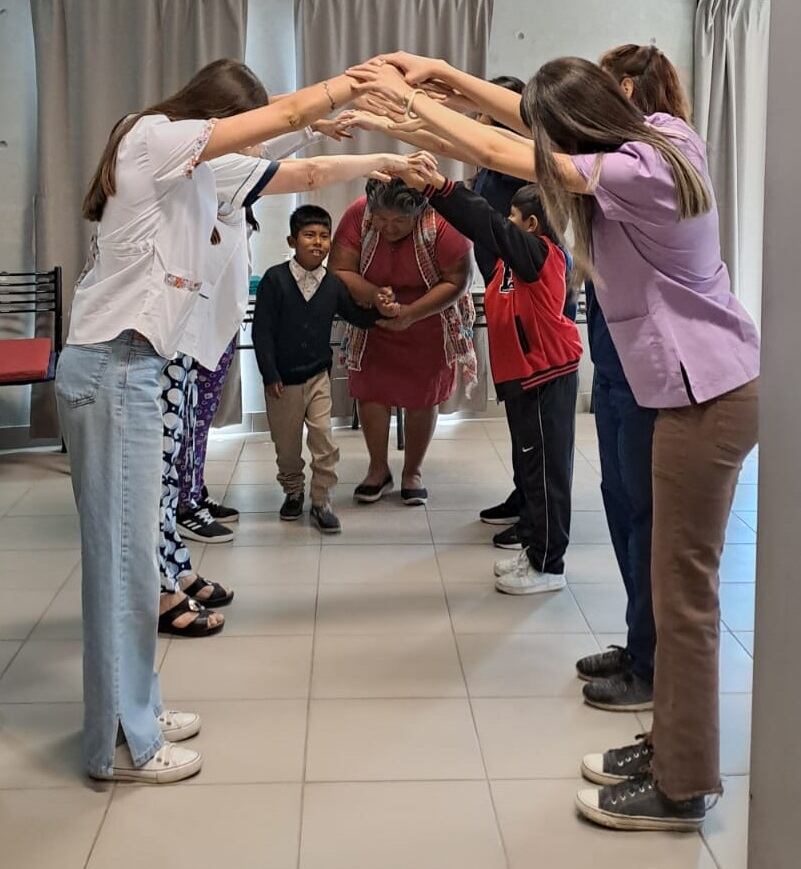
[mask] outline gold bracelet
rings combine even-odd
[[[331,94],[327,79],[326,81],[325,79],[322,84],[330,103],[331,111],[333,111],[337,108],[334,100]]]
[[[405,115],[412,120],[416,120],[420,117],[412,111],[413,101],[418,94],[425,94],[424,90],[417,88],[416,87],[408,96],[406,100]]]

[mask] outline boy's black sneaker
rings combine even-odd
[[[341,532],[341,525],[340,521],[329,505],[323,506],[312,506],[310,513],[310,519],[318,528],[324,534],[337,534]]]
[[[637,737],[639,741],[635,744],[616,749],[612,749],[602,754],[589,754],[584,756],[581,766],[581,772],[584,777],[595,784],[604,785],[613,785],[632,779],[650,772],[650,766],[653,755],[653,748],[643,735]]]
[[[683,801],[674,801],[667,798],[656,786],[651,775],[647,774],[622,783],[597,789],[582,790],[576,796],[576,808],[586,819],[605,827],[620,830],[690,832],[699,830],[703,824],[706,813],[706,798],[702,796]]]
[[[493,538],[493,543],[495,547],[508,550],[519,550],[523,549],[523,544],[518,534],[518,526],[515,524],[501,532],[497,533]]]
[[[210,496],[208,489],[204,486],[202,490],[199,507],[207,510],[213,519],[223,524],[233,524],[239,521],[239,511],[220,503]]]
[[[634,673],[628,671],[603,679],[593,680],[584,685],[583,692],[585,702],[589,705],[606,711],[629,712],[647,711],[653,708],[653,684]]]
[[[284,521],[295,521],[303,516],[303,509],[305,497],[303,492],[299,493],[291,493],[287,494],[279,513],[280,519]]]
[[[211,544],[231,542],[234,538],[234,532],[229,528],[213,519],[208,510],[200,506],[177,511],[177,529],[182,538]]]
[[[600,678],[607,678],[621,673],[628,669],[630,662],[630,656],[625,648],[615,645],[610,645],[608,650],[581,658],[576,664],[576,668],[578,677],[587,681]]]
[[[483,523],[493,525],[505,525],[503,526],[515,525],[520,520],[519,511],[511,508],[506,501],[501,504],[482,510],[479,514],[479,518]]]

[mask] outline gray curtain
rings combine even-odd
[[[295,0],[298,83],[300,87],[339,73],[348,67],[377,54],[402,49],[417,54],[443,58],[455,66],[481,77],[485,77],[493,6],[493,0],[394,0],[378,4],[373,0]],[[382,134],[359,132],[354,140],[337,143],[327,139],[318,147],[317,153],[337,153],[406,152],[413,149]],[[470,400],[466,399],[462,383],[443,411],[483,410],[487,405],[485,337],[480,333],[476,343],[479,360],[479,383]],[[336,224],[347,206],[364,192],[364,180],[320,190],[308,198],[328,209]],[[345,387],[334,390],[334,416],[347,416],[350,410]],[[463,177],[464,165],[442,160],[443,171],[452,177]],[[341,376],[342,371],[334,371],[335,378]]]
[[[246,0],[31,0],[35,44],[38,105],[38,182],[35,207],[36,269],[48,269],[59,263],[63,268],[65,314],[69,316],[73,284],[85,260],[92,228],[80,215],[82,198],[112,126],[122,116],[160,100],[178,89],[201,67],[219,57],[244,58],[247,11]],[[59,431],[51,387],[35,387],[31,407],[31,437],[52,437]]]
[[[695,88],[694,110],[696,126],[708,145],[710,168],[720,210],[722,250],[731,274],[733,290],[758,323],[761,317],[765,137],[770,0],[699,0],[695,21]]]

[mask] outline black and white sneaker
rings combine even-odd
[[[674,801],[667,798],[656,786],[651,775],[647,774],[615,785],[579,791],[576,798],[576,809],[587,819],[601,826],[619,830],[692,832],[702,827],[706,814],[706,799],[703,795],[684,801]]]
[[[577,676],[586,681],[602,678],[608,678],[621,673],[627,669],[630,663],[630,658],[626,649],[616,645],[610,645],[606,651],[590,655],[579,659],[576,664]]]
[[[512,550],[519,550],[523,549],[523,544],[518,534],[518,526],[514,525],[494,535],[493,540],[494,546],[501,549]]]
[[[653,746],[646,740],[645,735],[638,735],[638,743],[617,749],[612,749],[602,754],[589,754],[584,756],[581,765],[581,773],[587,780],[600,785],[611,785],[618,784],[648,773],[653,755]]]
[[[508,505],[508,500],[501,504],[483,510],[479,513],[479,517],[482,522],[486,524],[507,526],[516,524],[520,520],[519,512]]]
[[[324,534],[337,534],[341,532],[341,524],[339,519],[334,513],[328,504],[323,506],[312,506],[310,513],[310,518],[313,524]]]
[[[295,521],[303,515],[303,510],[305,497],[303,492],[298,493],[291,493],[287,494],[279,513],[280,519],[284,521]]]
[[[206,509],[214,520],[223,524],[233,524],[239,521],[239,511],[235,509],[222,504],[211,497],[205,485],[202,490],[199,507]]]
[[[177,518],[177,530],[183,538],[209,544],[224,543],[232,541],[235,533],[229,528],[213,519],[208,510],[201,507],[178,511]]]
[[[593,680],[584,685],[583,690],[584,699],[587,704],[596,708],[616,712],[633,712],[646,711],[653,708],[653,684],[634,673],[627,671],[607,678]]]

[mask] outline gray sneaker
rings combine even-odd
[[[620,748],[610,750],[602,754],[589,754],[584,756],[581,766],[581,772],[584,777],[595,784],[606,785],[618,784],[648,773],[653,755],[653,748],[643,735],[639,735],[638,743]]]
[[[674,801],[667,798],[655,785],[652,776],[649,774],[617,784],[597,789],[582,790],[576,796],[576,806],[579,812],[590,821],[605,827],[620,830],[693,832],[700,829],[705,819],[706,811],[706,798],[701,796],[685,801]]]
[[[323,506],[312,506],[310,513],[310,519],[318,528],[324,534],[337,534],[341,532],[341,525],[340,521],[329,505]]]
[[[624,672],[605,679],[596,679],[584,685],[583,690],[584,699],[588,705],[608,711],[625,712],[633,712],[646,711],[653,708],[653,684],[635,674],[630,672]]]
[[[622,672],[628,667],[630,660],[627,650],[621,646],[611,645],[607,650],[584,657],[578,660],[576,664],[577,675],[581,679],[587,681],[602,678],[607,678]]]

